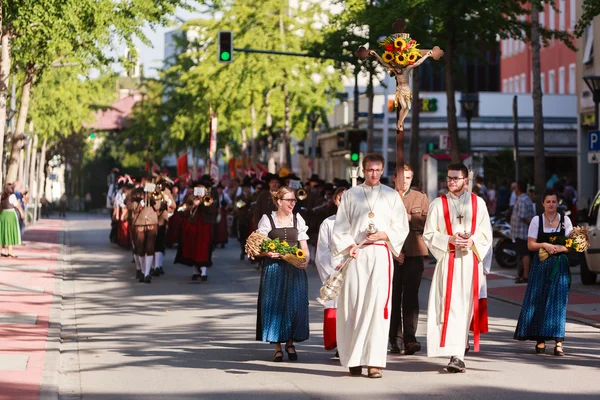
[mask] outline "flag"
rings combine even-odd
[[[178,157],[177,162],[177,173],[178,177],[185,177],[188,173],[188,164],[187,153],[184,153],[182,156]]]

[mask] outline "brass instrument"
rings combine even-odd
[[[236,207],[240,209],[246,206],[246,202],[243,199],[239,199],[236,203]]]
[[[297,192],[297,196],[300,201],[301,201],[305,200],[308,196],[307,192],[303,189],[299,189]]]
[[[202,199],[202,201],[205,207],[208,207],[212,205],[214,201],[214,200],[210,194],[211,190],[211,188],[207,188],[207,193]]]

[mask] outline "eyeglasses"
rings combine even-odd
[[[380,174],[384,171],[381,169],[366,169],[365,172],[372,174],[374,173],[376,174]]]
[[[295,199],[281,199],[282,201],[286,201],[291,203],[295,203],[299,200]]]
[[[466,179],[463,177],[453,177],[447,176],[447,181],[450,182],[458,182],[460,180]]]

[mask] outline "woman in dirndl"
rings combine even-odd
[[[281,343],[285,343],[285,349],[291,362],[299,359],[295,349],[294,342],[301,342],[309,339],[308,300],[308,293],[307,276],[305,270],[309,260],[307,226],[303,218],[298,214],[292,212],[297,201],[294,190],[288,187],[282,187],[272,193],[273,201],[277,207],[277,211],[263,215],[258,224],[258,231],[272,239],[278,238],[282,241],[286,241],[290,246],[297,246],[305,252],[306,256],[305,263],[297,267],[283,260],[278,252],[266,252],[261,254],[265,259],[261,279],[258,300],[256,340],[275,344],[275,353],[272,361],[279,362],[283,360],[283,355]]]
[[[14,192],[14,184],[6,183],[4,187],[0,200],[0,242],[2,246],[1,256],[6,257],[17,258],[12,252],[12,246],[21,244],[21,237],[19,223],[19,218],[23,219],[24,215],[24,212]]]
[[[543,199],[544,212],[533,218],[529,226],[528,239],[528,249],[535,253],[532,264],[527,287],[520,315],[514,336],[518,340],[536,340],[535,353],[544,353],[546,348],[545,343],[549,339],[555,341],[554,354],[558,356],[564,356],[562,344],[565,336],[566,314],[571,279],[566,247],[555,243],[558,237],[568,237],[573,228],[571,220],[567,217],[558,212],[558,195],[556,191],[549,189],[544,192]],[[540,261],[538,251],[543,248],[548,252],[549,256],[545,261]]]

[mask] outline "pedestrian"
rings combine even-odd
[[[515,249],[520,262],[520,266],[515,283],[527,283],[529,278],[531,255],[528,246],[528,229],[532,219],[535,215],[534,208],[534,204],[531,199],[526,193],[527,189],[526,184],[522,181],[517,181],[516,190],[517,199],[511,215],[510,223],[512,236],[515,245]]]
[[[323,285],[328,280],[343,258],[340,256],[334,257],[332,253],[332,243],[333,229],[335,222],[336,216],[335,212],[322,222],[319,229],[315,259],[316,267]],[[337,347],[336,330],[336,321],[337,299],[328,301],[325,305],[323,329],[324,343],[325,350],[332,350]],[[335,190],[333,197],[333,202],[336,207],[340,205],[343,193],[348,189],[342,187]],[[339,357],[337,350],[336,357]]]
[[[240,244],[240,260],[244,260],[245,256],[245,249],[246,241],[250,233],[251,208],[253,196],[251,192],[251,184],[249,179],[244,179],[241,186],[241,190],[240,194],[234,197],[234,209],[237,236]]]
[[[405,241],[399,256],[394,258],[394,271],[392,297],[392,309],[389,335],[390,353],[399,353],[404,349],[404,355],[412,355],[421,350],[421,344],[416,338],[419,315],[419,289],[424,269],[424,257],[428,255],[428,251],[422,236],[429,207],[428,197],[422,192],[410,189],[414,173],[410,164],[404,164],[404,182],[396,182],[396,187],[401,195],[407,212],[410,231]],[[397,174],[394,172],[394,181],[397,181]]]
[[[268,173],[265,180],[268,187],[261,190],[257,187],[256,190],[256,199],[253,208],[253,219],[252,230],[255,230],[258,223],[264,214],[269,215],[277,209],[272,199],[272,193],[278,190],[280,186],[280,181],[278,176],[274,174]]]
[[[214,244],[216,248],[218,244],[222,248],[224,248],[228,241],[229,235],[229,231],[227,221],[227,217],[232,204],[232,199],[223,191],[224,187],[220,182],[216,187],[216,198],[215,200],[218,207],[218,211],[217,222],[215,226]]]
[[[430,205],[423,236],[425,243],[437,262],[432,280],[429,298],[427,320],[427,357],[451,356],[450,361],[446,367],[447,372],[466,372],[464,357],[468,344],[469,327],[472,323],[474,334],[474,351],[479,351],[480,333],[487,331],[487,318],[486,303],[484,298],[485,276],[482,263],[492,244],[492,231],[485,201],[474,194],[468,192],[468,170],[463,163],[448,164],[447,173],[448,194],[436,198]]]
[[[335,256],[342,254],[353,258],[346,267],[344,284],[338,299],[336,330],[338,349],[342,366],[348,367],[351,375],[362,375],[362,366],[367,366],[369,378],[382,378],[382,368],[386,367],[387,339],[390,327],[389,311],[391,298],[393,269],[392,255],[399,256],[409,230],[406,211],[402,200],[396,191],[380,183],[380,179],[383,172],[384,158],[380,154],[370,153],[364,157],[362,165],[365,176],[365,182],[345,192],[337,212],[334,226],[332,252]],[[367,235],[366,230],[372,223],[379,231]]]
[[[297,267],[283,260],[280,254],[273,252],[264,252],[260,256],[265,257],[261,278],[257,307],[257,317],[256,340],[275,344],[274,362],[280,362],[284,359],[281,343],[285,343],[285,350],[290,361],[296,361],[298,357],[294,343],[304,341],[309,338],[308,301],[308,288],[306,270],[309,258],[307,242],[308,238],[307,232],[308,228],[303,218],[297,213],[292,212],[297,201],[294,190],[284,186],[272,193],[272,200],[278,210],[263,215],[258,224],[258,231],[272,239],[279,239],[286,242],[291,246],[298,246],[306,255],[306,260],[301,266]]]
[[[570,218],[558,212],[558,193],[552,189],[548,189],[544,192],[542,204],[544,211],[532,219],[528,231],[528,247],[530,251],[535,252],[526,291],[514,337],[518,340],[536,340],[535,353],[545,353],[545,341],[555,340],[554,354],[558,356],[564,356],[562,344],[564,340],[568,297],[571,280],[569,264],[566,254],[567,250],[565,246],[554,244],[557,237],[568,237],[573,228]],[[537,253],[542,248],[546,250],[550,256],[544,261],[540,261]]]
[[[12,251],[14,245],[21,245],[21,231],[19,225],[19,219],[23,219],[24,213],[18,200],[14,192],[14,185],[9,183],[4,185],[2,194],[0,198],[0,242],[2,246],[1,256],[6,257],[16,258]]]
[[[68,201],[66,192],[64,193],[63,193],[59,200],[59,218],[61,217],[66,218],[66,214],[67,204]]]
[[[153,196],[156,206],[158,222],[157,227],[157,234],[154,251],[154,261],[152,275],[157,277],[164,274],[163,263],[164,257],[166,250],[166,238],[169,219],[175,210],[175,201],[172,196],[169,184],[165,179],[159,178],[156,184],[156,190]]]
[[[26,196],[27,192],[24,190],[22,182],[18,180],[13,182],[14,193],[20,205],[20,209],[16,209],[19,214],[18,219],[21,237],[26,227],[26,220],[25,222],[27,206],[26,205]]]

